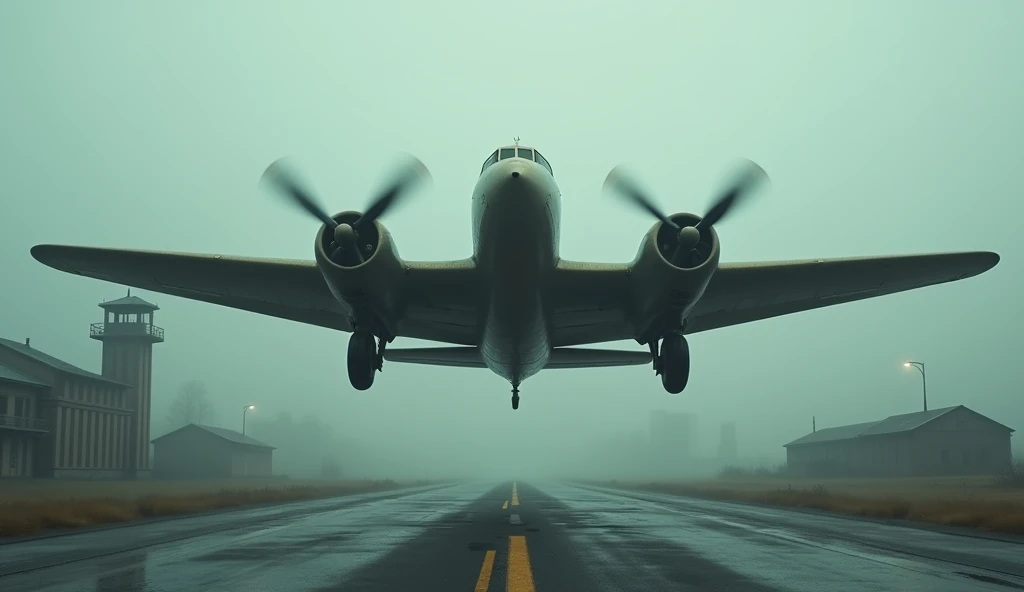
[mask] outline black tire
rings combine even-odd
[[[377,367],[377,346],[375,337],[369,332],[356,332],[351,335],[348,346],[347,359],[347,368],[351,385],[357,390],[363,391],[369,389],[373,384]]]
[[[671,333],[663,339],[661,347],[661,374],[663,387],[669,394],[679,394],[684,390],[688,382],[690,366],[690,360],[688,344],[684,336],[677,333]]]

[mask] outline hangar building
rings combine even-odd
[[[809,476],[878,477],[961,475],[993,475],[1009,470],[1012,462],[1011,437],[1014,430],[962,405],[894,416],[878,421],[817,430],[785,445],[788,469],[795,474]]]
[[[190,424],[153,439],[154,453],[154,475],[161,478],[190,479],[248,477],[268,477],[272,475],[272,455],[274,447],[232,430],[196,424]]]

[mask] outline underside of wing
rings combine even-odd
[[[315,263],[310,261],[232,257],[217,255],[49,245],[38,245],[30,252],[38,261],[61,271],[152,291],[323,327],[346,331],[351,330],[346,311],[331,293]]]
[[[476,345],[479,341],[480,328],[482,324],[482,304],[485,300],[475,262],[471,259],[435,262],[405,262],[406,273],[402,285],[405,304],[398,322],[398,333],[402,336],[462,345]]]
[[[643,365],[651,363],[651,356],[649,352],[624,351],[578,348],[554,348],[545,369],[595,368],[634,365]],[[394,362],[456,367],[484,368],[486,367],[479,349],[475,347],[437,347],[435,348],[410,348],[386,349],[384,353],[385,361]]]
[[[896,293],[932,285],[960,280],[983,273],[998,263],[999,255],[989,252],[958,253],[754,263],[722,264],[712,278],[703,295],[689,315],[686,332],[693,333],[829,306]]]
[[[628,299],[629,264],[584,263],[561,260],[552,274],[551,293],[552,302],[551,319],[553,327],[552,341],[555,346],[565,346],[633,339],[633,328],[627,316],[630,305]]]
[[[219,255],[50,245],[38,245],[30,251],[38,261],[61,271],[152,291],[342,331],[351,331],[348,307],[333,295],[315,261],[235,257]],[[401,307],[393,310],[400,335],[417,338],[460,344],[476,344],[479,324],[479,288],[472,259],[447,262],[408,262],[401,280]]]
[[[384,359],[389,362],[406,363],[426,365],[475,368],[486,368],[480,350],[476,347],[430,347],[426,348],[385,348]]]
[[[630,351],[581,348],[563,347],[554,349],[545,369],[563,369],[609,367],[641,365],[651,364],[652,359],[651,353],[643,351]]]

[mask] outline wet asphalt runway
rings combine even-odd
[[[0,589],[4,592],[41,591],[367,591],[371,590],[460,591],[630,591],[689,590],[813,591],[868,590],[917,591],[1024,590],[1024,543],[971,537],[821,515],[648,494],[630,494],[574,485],[511,483],[461,484],[299,503],[112,528],[0,545]]]

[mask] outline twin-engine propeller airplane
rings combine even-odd
[[[348,375],[353,388],[367,390],[385,361],[490,369],[512,383],[512,409],[518,409],[520,383],[543,369],[652,364],[666,391],[677,395],[687,386],[690,368],[688,334],[964,279],[984,272],[999,263],[997,253],[979,252],[797,261],[719,264],[720,246],[715,226],[767,176],[750,162],[703,217],[687,213],[666,215],[617,168],[607,178],[605,186],[657,218],[630,264],[602,264],[567,261],[559,256],[560,194],[550,164],[538,151],[517,144],[497,149],[485,160],[472,197],[473,256],[457,261],[415,262],[403,259],[379,218],[428,173],[420,161],[411,162],[364,212],[346,211],[330,217],[278,161],[268,168],[263,178],[323,223],[314,242],[315,261],[247,258],[212,255],[48,245],[34,246],[31,254],[42,263],[66,272],[352,333],[347,352]],[[398,336],[448,343],[449,347],[396,349],[385,347]],[[619,340],[634,340],[650,351],[619,351],[573,347]]]

